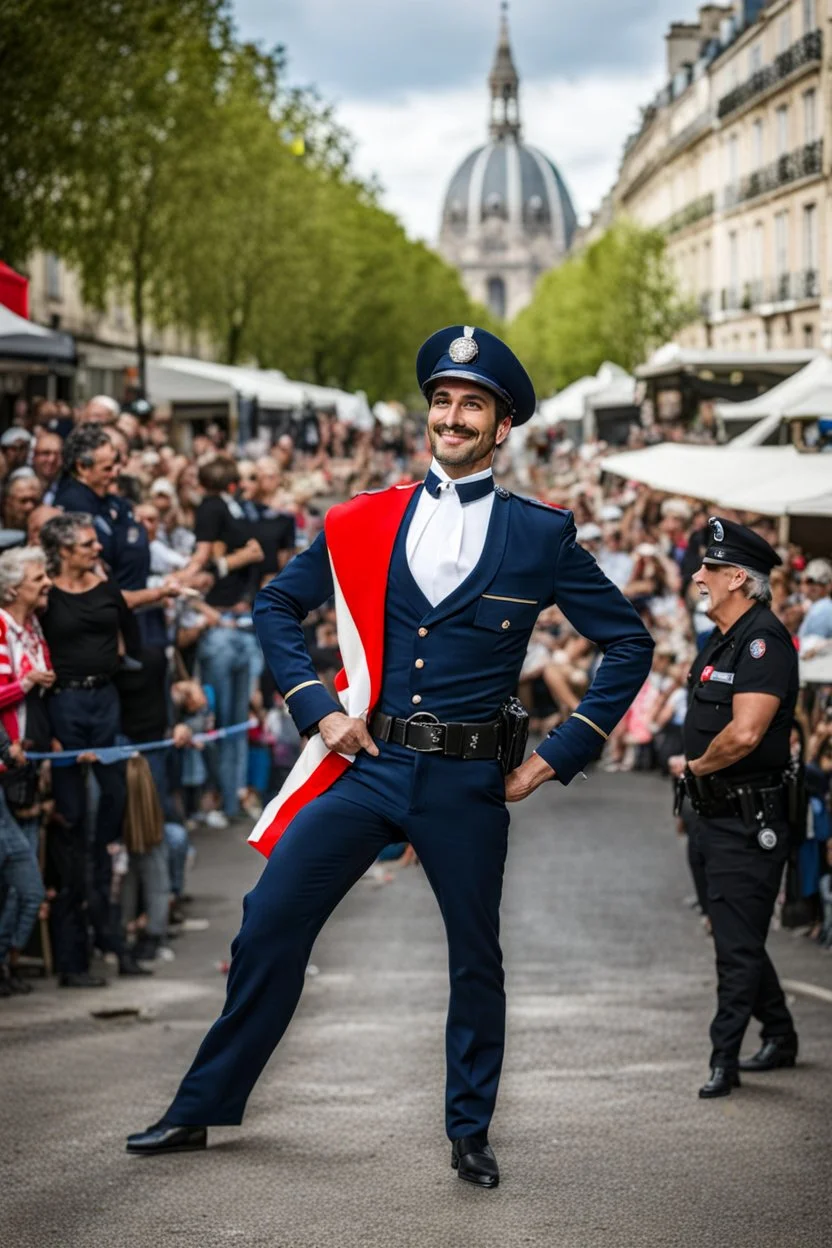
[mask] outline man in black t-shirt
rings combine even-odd
[[[738,1070],[758,1072],[795,1064],[798,1037],[778,977],[764,946],[789,847],[788,803],[784,773],[790,762],[790,732],[799,687],[797,654],[787,630],[770,610],[769,571],[782,561],[771,546],[752,530],[723,518],[711,517],[709,543],[701,567],[692,577],[717,628],[689,672],[689,705],[683,732],[685,754],[669,760],[672,773],[682,779],[697,816],[693,830],[706,877],[708,908],[716,948],[718,981],[718,1008],[711,1027],[711,1076],[698,1094],[704,1098],[728,1095],[739,1082]],[[740,1045],[752,1015],[762,1022],[762,1047],[756,1055],[740,1063]]]
[[[231,460],[220,456],[199,467],[199,482],[206,494],[196,511],[194,530],[196,539],[195,563],[214,568],[216,579],[205,601],[221,612],[222,624],[205,631],[199,639],[197,650],[202,683],[214,688],[217,725],[223,727],[244,722],[248,716],[250,693],[263,666],[262,655],[251,627],[251,604],[258,586],[251,569],[263,561],[263,550],[232,491],[238,486],[237,465]],[[225,814],[232,816],[239,814],[241,794],[245,793],[247,780],[247,735],[241,732],[219,743],[219,770]]]

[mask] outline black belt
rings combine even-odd
[[[440,723],[434,715],[428,712],[419,712],[406,719],[394,717],[377,711],[370,724],[372,734],[385,742],[392,742],[418,752],[440,753],[447,757],[467,759],[494,759],[499,758],[501,719],[482,723]]]
[[[78,690],[83,689],[88,690],[101,688],[111,683],[113,677],[104,675],[93,675],[77,680],[65,680],[55,685],[53,692],[56,693],[66,690]]]
[[[788,816],[787,789],[782,774],[773,774],[726,781],[713,777],[684,777],[685,790],[696,813],[706,818],[718,818],[728,816],[739,817],[749,824],[762,818],[766,820],[785,820]]]

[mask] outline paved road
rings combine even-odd
[[[681,851],[666,817],[667,791],[654,777],[594,775],[589,782],[545,789],[515,813],[504,909],[504,933],[510,1006],[507,1061],[493,1136],[504,1179],[496,1193],[464,1187],[452,1175],[442,1129],[443,1021],[446,997],[445,950],[432,897],[420,872],[408,869],[385,888],[362,882],[337,912],[315,949],[316,967],[293,1025],[256,1091],[243,1129],[214,1130],[208,1153],[160,1159],[134,1159],[123,1154],[123,1136],[159,1116],[222,999],[223,976],[216,970],[237,924],[240,896],[258,874],[259,858],[243,846],[244,830],[202,835],[193,886],[211,929],[180,940],[179,957],[147,984],[116,984],[103,993],[69,993],[43,987],[25,1001],[0,1002],[0,1125],[3,1165],[0,1183],[0,1241],[18,1248],[247,1245],[274,1248],[511,1248],[525,1244],[581,1248],[679,1245],[683,1248],[819,1248],[828,1242],[832,1030],[832,957],[784,933],[772,938],[775,959],[786,978],[825,989],[828,1000],[799,993],[795,1003],[805,1058],[799,1070],[758,1077],[726,1101],[702,1103],[695,1096],[708,1064],[707,1026],[713,1003],[712,953],[694,915],[680,903],[690,890]],[[139,1006],[147,1019],[95,1020],[90,1009]]]

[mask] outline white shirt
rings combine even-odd
[[[483,480],[492,476],[491,468],[453,481],[434,458],[430,468],[441,481],[439,496],[435,499],[423,488],[411,522],[406,541],[406,554],[411,573],[420,589],[434,607],[464,582],[482,555],[494,500],[493,492],[462,506],[455,485]]]

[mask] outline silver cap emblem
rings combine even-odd
[[[471,334],[467,334],[452,341],[448,349],[451,360],[457,364],[470,364],[478,358],[479,348],[473,337],[473,330]]]
[[[713,538],[715,542],[720,543],[724,542],[725,538],[724,528],[720,521],[712,517],[710,523],[711,523],[713,532]]]

